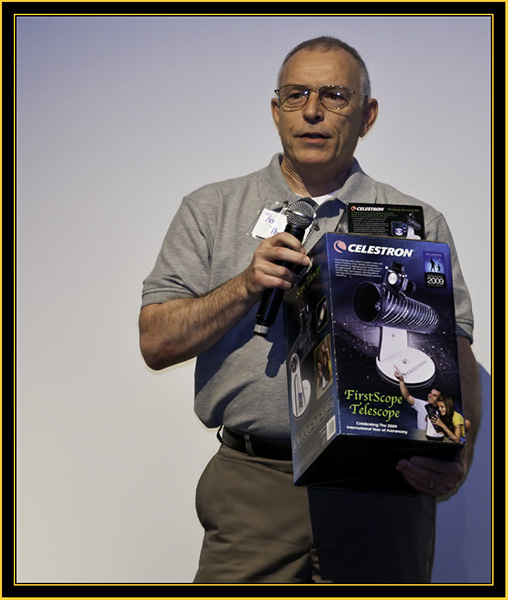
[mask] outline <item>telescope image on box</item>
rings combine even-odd
[[[291,397],[293,414],[297,417],[300,417],[305,411],[309,402],[310,396],[310,384],[307,380],[303,380],[300,367],[300,360],[297,353],[293,353],[290,360],[291,380]]]
[[[408,386],[420,387],[428,385],[434,378],[436,368],[433,360],[424,351],[408,346],[408,331],[430,334],[437,330],[439,323],[439,316],[431,306],[408,297],[415,289],[414,284],[408,280],[404,265],[395,261],[386,270],[382,284],[363,282],[355,289],[353,301],[354,310],[358,318],[363,324],[379,326],[381,331],[379,348],[376,363],[377,368],[382,377],[391,383],[398,385],[398,381],[394,375],[394,364],[400,370]]]

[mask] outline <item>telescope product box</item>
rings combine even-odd
[[[451,414],[460,421],[462,410],[450,254],[448,244],[393,238],[379,238],[360,235],[326,233],[309,253],[312,263],[284,299],[285,339],[289,393],[291,432],[295,485],[321,485],[349,489],[412,490],[395,467],[400,459],[418,455],[451,459],[462,449],[465,439],[454,443],[434,421],[437,410],[446,411],[449,416],[439,416],[443,421],[451,423]],[[453,400],[453,409],[443,401],[433,405],[427,398],[437,390]],[[405,399],[396,371],[403,376],[410,396]]]

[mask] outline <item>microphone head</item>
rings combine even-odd
[[[305,229],[311,224],[315,217],[315,213],[313,208],[309,203],[304,200],[298,200],[291,204],[286,210],[286,216],[288,224],[295,227]]]

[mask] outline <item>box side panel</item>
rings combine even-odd
[[[286,330],[286,359],[289,393],[289,404],[295,480],[312,464],[337,433],[337,408],[336,404],[337,388],[332,359],[332,321],[330,291],[330,274],[327,256],[326,238],[322,238],[309,254],[312,260],[312,266],[305,275],[286,296],[284,304],[284,315]]]

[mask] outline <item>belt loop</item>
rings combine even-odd
[[[220,443],[223,444],[223,439],[221,435],[221,431],[223,427],[223,425],[221,425],[217,431],[216,436]]]
[[[253,450],[251,441],[250,436],[250,434],[246,433],[244,435],[245,445],[246,451],[249,456],[256,456],[256,455]]]

